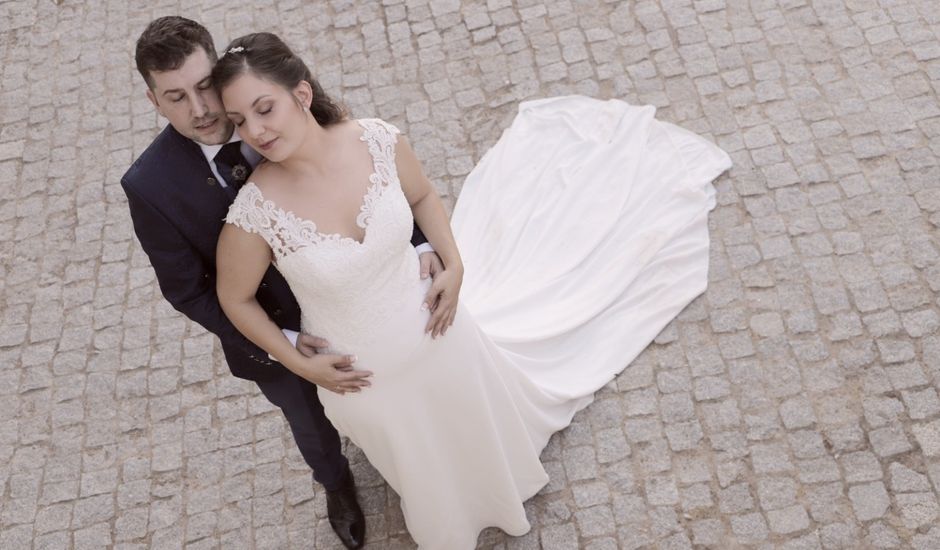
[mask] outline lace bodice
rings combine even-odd
[[[399,130],[392,125],[377,119],[357,120],[364,130],[360,139],[366,143],[374,166],[355,224],[365,231],[362,242],[347,236],[319,232],[315,220],[305,219],[263,197],[260,189],[251,181],[244,185],[229,210],[226,222],[262,237],[273,251],[276,266],[290,286],[301,307],[304,330],[329,339],[337,351],[353,350],[367,342],[371,333],[394,312],[407,289],[418,284],[417,256],[410,242],[413,224],[410,208],[401,188],[395,164],[395,146]]]
[[[259,188],[251,181],[246,183],[229,209],[226,221],[247,231],[261,235],[271,247],[277,261],[303,248],[327,241],[351,241],[357,244],[364,244],[368,231],[368,225],[380,196],[390,186],[400,188],[395,162],[394,148],[399,131],[395,126],[378,119],[357,120],[364,130],[360,140],[366,143],[373,162],[373,171],[369,178],[369,182],[355,223],[367,233],[362,242],[334,233],[320,233],[314,221],[302,218],[264,198]]]

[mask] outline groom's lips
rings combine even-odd
[[[204,131],[209,129],[213,127],[219,119],[213,119],[212,121],[201,125],[196,125],[195,128],[200,131]]]

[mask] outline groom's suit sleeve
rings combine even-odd
[[[267,353],[243,336],[232,324],[222,310],[216,294],[215,267],[205,265],[203,260],[190,244],[166,218],[148,202],[134,193],[131,186],[121,180],[127,197],[135,232],[154,269],[162,294],[174,308],[219,337],[222,342],[244,349],[248,357],[262,364],[271,365]]]
[[[414,247],[418,246],[425,243],[429,243],[427,239],[416,223],[414,223],[413,236],[412,234],[411,242]]]

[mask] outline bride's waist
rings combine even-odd
[[[306,306],[301,303],[303,332],[329,340],[331,352],[355,354],[364,359],[364,354],[381,353],[390,359],[394,356],[409,353],[421,342],[430,313],[420,308],[431,283],[430,279],[420,280],[416,272],[414,277],[405,284],[379,287],[373,292],[365,291],[341,300],[326,300]]]

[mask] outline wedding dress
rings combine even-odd
[[[395,169],[396,128],[378,119],[359,120],[375,168],[356,223],[364,230],[364,241],[317,231],[316,225],[265,199],[253,183],[243,186],[226,221],[265,238],[302,309],[304,331],[329,339],[334,351],[358,355],[357,368],[373,371],[372,386],[354,395],[319,391],[327,416],[340,432],[356,443],[399,496],[408,530],[422,549],[474,549],[480,530],[494,525],[515,536],[530,530],[522,504],[549,481],[538,457],[552,433],[561,429],[691,301],[705,289],[708,263],[707,212],[715,205],[711,181],[731,165],[725,152],[690,132],[654,119],[655,109],[573,96],[523,102],[515,121],[467,178],[451,220],[466,270],[456,322],[443,337],[432,339],[423,332],[429,315],[419,307],[431,281],[419,279],[418,257],[410,243],[413,220]]]

